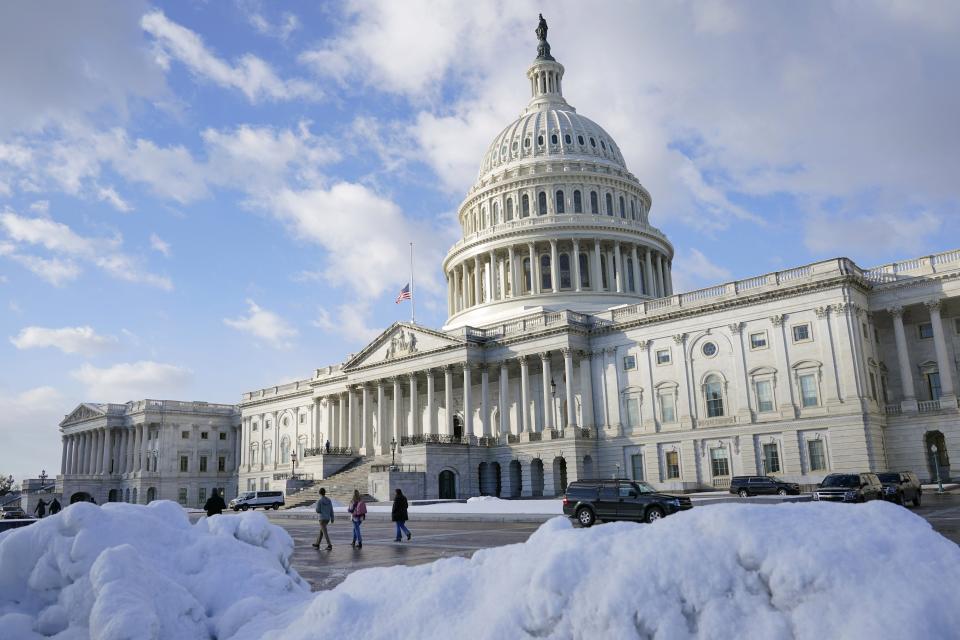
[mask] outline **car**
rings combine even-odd
[[[563,513],[588,528],[598,521],[628,520],[652,523],[668,515],[692,508],[692,503],[688,497],[662,493],[646,482],[620,479],[610,480],[580,480],[569,483],[563,499]]]
[[[239,495],[228,503],[228,507],[234,511],[245,511],[259,507],[277,510],[285,504],[284,495],[282,491],[249,491]]]
[[[734,476],[731,480],[729,492],[744,497],[759,495],[800,495],[800,484],[786,482],[770,476]]]
[[[0,515],[0,519],[31,519],[33,518],[24,512],[20,506],[3,506]]]
[[[921,502],[922,490],[919,480],[915,473],[908,471],[904,472],[886,472],[876,474],[883,486],[883,498],[890,501],[906,506],[909,501],[915,506],[920,506]]]
[[[860,473],[834,473],[826,476],[815,491],[813,498],[817,501],[846,502],[865,502],[879,499],[883,499],[883,489],[882,484],[875,473],[867,472]]]

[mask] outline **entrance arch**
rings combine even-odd
[[[147,502],[148,504],[153,501],[156,500],[156,488],[154,487],[149,487],[147,491]]]
[[[512,460],[509,465],[510,489],[510,497],[516,498],[521,496],[522,492],[522,468],[519,460]]]
[[[937,471],[939,466],[940,479],[943,481],[948,481],[951,475],[950,462],[944,435],[940,430],[926,432],[924,436],[924,445],[929,475],[931,482],[937,482]],[[936,455],[932,451],[932,446],[936,446],[937,450]]]
[[[464,422],[462,417],[459,413],[453,416],[453,437],[456,439],[461,439],[463,436],[464,428],[463,430]]]
[[[70,505],[78,502],[92,502],[92,497],[89,493],[85,492],[77,492],[72,494],[70,498]]]
[[[553,465],[554,491],[555,495],[560,496],[565,493],[567,485],[567,475],[566,462],[563,457],[558,456],[554,458]]]
[[[116,489],[111,489],[108,493],[108,502],[117,502],[118,500],[118,490]]]
[[[457,495],[456,482],[456,474],[452,471],[448,469],[440,472],[438,477],[439,487],[439,499],[456,499]]]
[[[544,468],[542,460],[538,458],[531,460],[530,471],[532,495],[536,497],[542,497],[544,490]]]
[[[498,462],[491,463],[492,474],[494,478],[495,484],[495,490],[494,495],[500,498],[502,491],[502,476],[501,467]]]

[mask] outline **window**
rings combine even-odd
[[[506,219],[509,221],[513,219],[514,210],[512,198],[508,198],[506,202]]]
[[[288,438],[284,437],[280,444],[280,461],[282,464],[286,464],[290,462],[289,453],[290,455],[290,442]]]
[[[558,144],[559,140],[558,136],[555,133],[551,135],[551,144],[555,145]]]
[[[810,325],[806,323],[804,324],[796,325],[792,327],[793,342],[797,343],[811,340],[810,333]]]
[[[623,360],[623,366],[624,370],[632,370],[636,369],[636,357],[632,355],[626,355]]]
[[[579,256],[580,278],[580,284],[581,288],[590,288],[589,262],[589,256],[585,253],[580,253]]]
[[[299,420],[300,424],[304,424],[305,422],[306,414],[304,413],[300,413],[299,416]]]
[[[641,425],[641,394],[634,392],[627,394],[625,398],[627,410],[628,423],[631,428],[639,428]]]
[[[184,439],[189,439],[189,431],[181,431],[181,438]]]
[[[608,281],[607,262],[605,254],[601,254],[600,259],[601,281],[601,288],[605,290],[609,288]]]
[[[767,335],[765,331],[750,333],[750,346],[751,350],[764,349],[768,347],[767,339]]]
[[[633,200],[632,199],[630,203],[631,207],[631,219],[636,220],[635,201]]]
[[[272,441],[268,441],[264,443],[263,450],[263,462],[267,464],[271,463],[273,461],[272,448]]]
[[[531,292],[532,288],[531,266],[531,262],[529,258],[524,258],[522,262],[522,266],[524,283],[524,287],[526,292]]]
[[[571,137],[569,134],[565,134],[564,139],[565,144],[569,145],[572,141]]]
[[[544,137],[543,135],[539,135],[538,134],[537,143],[539,146],[543,146],[544,142]]]
[[[710,449],[712,476],[717,477],[730,476],[729,465],[729,460],[727,450],[725,447],[715,447]]]
[[[596,147],[596,140],[592,137],[589,138],[589,139],[591,146]]]
[[[590,195],[591,207],[591,214],[599,214],[598,195],[595,191],[592,191]]]
[[[602,138],[600,142],[602,150],[606,150],[606,145],[604,140]]]
[[[764,443],[762,449],[763,453],[764,473],[779,473],[781,470],[777,443]]]
[[[609,217],[614,215],[612,194],[608,193],[605,196],[606,209],[606,213]]]
[[[226,458],[223,456],[219,456],[218,459],[218,472],[225,472],[225,464]]]
[[[574,190],[574,213],[582,213],[583,211],[582,202],[582,198],[580,190]]]
[[[665,456],[666,468],[666,479],[680,479],[679,453],[675,451],[668,451]]]
[[[530,207],[529,196],[526,194],[524,194],[521,199],[521,217],[528,217],[530,214]]]
[[[632,257],[626,259],[626,270],[628,285],[628,290],[632,292],[636,292],[636,285],[634,275],[634,268],[633,261]]]
[[[640,481],[644,479],[643,470],[643,460],[641,454],[637,453],[630,456],[632,475],[632,480]]]
[[[658,398],[659,402],[661,421],[663,423],[672,423],[676,422],[675,397],[674,392],[671,391],[667,392],[661,392]]]
[[[662,349],[656,351],[656,363],[660,365],[671,364],[671,354],[669,349]]]
[[[256,432],[257,430],[258,432],[258,423],[254,422],[252,424],[252,431]]]
[[[551,257],[547,254],[545,254],[540,257],[541,285],[541,290],[546,291],[552,289]]]
[[[815,374],[799,375],[799,380],[802,404],[803,407],[813,407],[818,405],[818,392]]]
[[[547,212],[547,197],[545,192],[542,191],[538,193],[538,215],[545,215]]]
[[[716,343],[708,341],[704,343],[701,349],[704,356],[708,357],[712,357],[716,355],[718,349]]]
[[[201,439],[206,440],[208,439],[208,432],[201,432]]]
[[[758,412],[762,413],[767,412],[772,412],[774,408],[773,392],[771,380],[758,380],[755,384]]]
[[[224,441],[227,439],[227,435],[226,432],[222,432],[220,433],[219,434],[219,440]]]
[[[206,488],[202,487],[198,489],[198,504],[203,505],[206,501]]]
[[[585,143],[584,138],[582,135],[578,135],[577,140],[578,138],[578,142],[580,145],[584,145]]]
[[[872,372],[870,372],[869,375],[870,388],[871,394],[871,398],[875,401],[878,399],[877,394],[876,375]]]
[[[560,289],[570,289],[572,285],[570,258],[569,254],[563,253],[558,256],[558,260],[560,285]]]
[[[932,323],[919,323],[918,326],[918,333],[920,339],[929,339],[933,338],[933,330]]]
[[[183,472],[188,472],[188,456],[180,456],[180,471]]]
[[[178,489],[178,501],[181,506],[187,506],[187,488],[182,488],[182,487]]]
[[[524,148],[529,148],[531,144],[531,139],[529,138],[525,138],[523,144]]]
[[[207,471],[207,456],[201,456],[200,459],[200,467],[199,471],[202,473]]]
[[[939,373],[937,372],[932,372],[925,375],[930,400],[938,400],[942,394],[942,390]]]
[[[704,390],[707,412],[707,417],[720,417],[724,415],[723,398],[723,384],[720,378],[714,374],[705,379]]]
[[[626,214],[625,201],[624,197],[621,196],[619,199],[620,213],[620,217],[622,218],[626,218]]]
[[[869,332],[868,327],[866,323],[862,323],[862,333],[865,340],[869,340]]]
[[[809,470],[814,471],[827,470],[824,442],[820,439],[812,439],[807,441],[808,456],[809,464]]]
[[[565,198],[563,190],[557,190],[555,193],[555,210],[557,214],[561,214],[565,213]]]

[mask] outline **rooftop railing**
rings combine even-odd
[[[890,263],[869,269],[864,272],[864,277],[869,281],[876,283],[882,283],[893,282],[905,278],[931,274],[960,267],[960,250],[953,250],[924,257]]]

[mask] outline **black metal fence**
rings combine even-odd
[[[589,439],[593,438],[593,430],[589,428],[579,428],[579,438]]]
[[[467,438],[449,435],[435,434],[418,434],[411,436],[402,436],[400,442],[401,446],[424,444],[442,444],[463,445],[470,444]]]
[[[409,464],[395,464],[391,465],[371,465],[371,473],[390,472],[421,472],[425,471],[424,465]]]
[[[353,449],[346,447],[331,447],[329,450],[323,447],[304,449],[303,457],[309,457],[327,455],[355,455]]]
[[[499,442],[498,438],[490,436],[479,437],[477,442],[478,446],[485,447],[493,447],[498,446]]]

